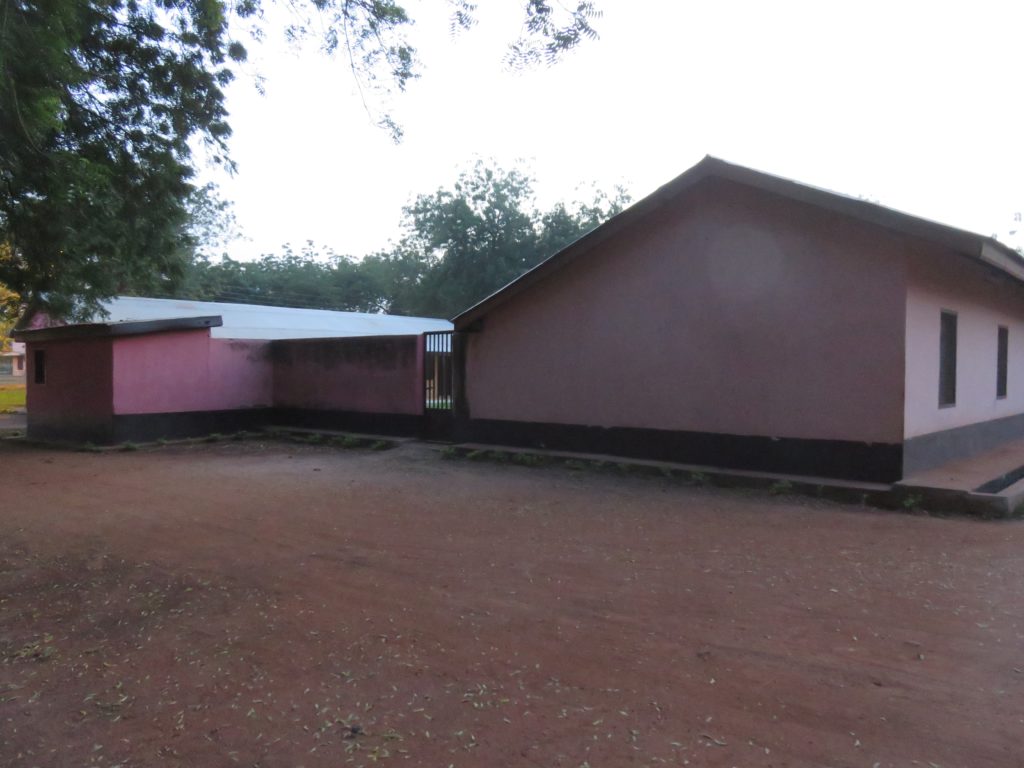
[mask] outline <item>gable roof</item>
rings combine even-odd
[[[874,203],[733,164],[707,155],[703,160],[660,188],[545,260],[510,283],[455,317],[453,321],[457,330],[465,330],[489,312],[584,255],[623,230],[674,201],[681,195],[705,179],[717,177],[877,225],[894,232],[936,243],[996,269],[1024,283],[1024,260],[1017,252],[994,239],[908,214]]]
[[[428,331],[444,331],[453,329],[451,322],[441,319],[244,304],[135,297],[117,297],[102,303],[108,315],[88,323],[20,330],[16,335],[26,340],[41,340],[52,337],[132,335],[179,329],[209,327],[213,338],[261,340],[347,337],[393,335],[416,335]]]

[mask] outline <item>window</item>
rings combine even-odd
[[[957,314],[949,311],[942,311],[941,316],[940,335],[939,378],[939,407],[953,407],[956,402],[957,335]]]
[[[21,373],[24,369],[24,356],[19,356],[17,359],[17,370]]]
[[[9,376],[13,375],[13,359],[9,357],[0,358],[0,376]]]
[[[46,380],[46,361],[45,350],[34,350],[34,373],[33,378],[35,384],[45,384]]]
[[[1007,394],[1008,364],[1008,328],[1004,326],[998,326],[998,333],[997,356],[997,372],[996,395],[998,399],[1006,398]]]

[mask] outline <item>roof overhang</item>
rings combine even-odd
[[[112,323],[100,323],[78,324],[32,329],[17,330],[11,336],[17,340],[32,343],[46,341],[133,336],[174,331],[207,329],[222,326],[221,316],[203,316],[143,321],[131,321]]]
[[[567,265],[617,234],[672,202],[707,178],[718,178],[751,187],[870,223],[896,233],[941,245],[957,253],[992,267],[1020,282],[1024,282],[1024,261],[1018,253],[994,239],[901,212],[881,205],[733,164],[708,156],[676,178],[553,255],[499,290],[453,318],[456,330],[472,330],[489,311]]]

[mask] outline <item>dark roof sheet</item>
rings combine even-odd
[[[937,243],[992,267],[1024,283],[1024,260],[1017,252],[994,239],[898,211],[881,205],[769,174],[708,156],[682,174],[555,254],[504,287],[452,319],[457,330],[464,330],[496,307],[582,256],[621,231],[670,203],[702,180],[713,177],[728,180],[874,224],[894,232]]]
[[[18,330],[12,334],[16,340],[35,343],[44,341],[89,338],[116,337],[130,336],[180,330],[191,330],[218,327],[223,324],[220,316],[202,316],[143,321],[77,324]]]

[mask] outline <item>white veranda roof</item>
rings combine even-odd
[[[453,329],[449,321],[440,319],[364,313],[169,299],[126,297],[118,297],[102,303],[108,314],[106,318],[97,317],[95,322],[112,323],[163,320],[217,315],[222,318],[223,326],[210,328],[213,338],[258,339],[262,340],[420,334],[429,331],[445,331]]]

